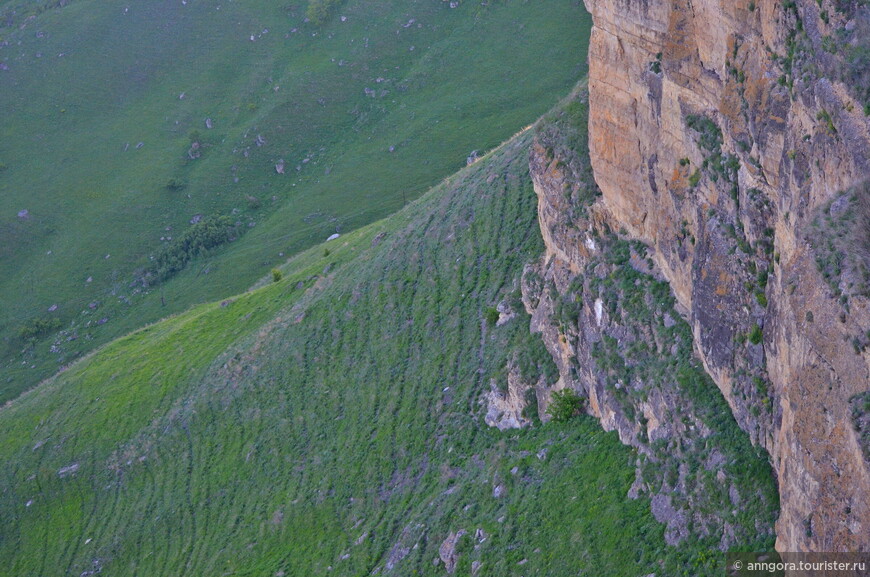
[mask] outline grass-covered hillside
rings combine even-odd
[[[236,297],[198,307],[119,339],[0,409],[0,565],[12,575],[235,575],[446,575],[449,566],[458,575],[719,575],[718,556],[689,547],[669,548],[645,498],[627,500],[636,456],[588,417],[506,433],[485,426],[480,399],[511,359],[524,358],[537,374],[555,373],[541,341],[529,335],[529,317],[516,305],[523,266],[543,252],[528,168],[529,130],[393,216],[301,254],[283,267],[283,278]],[[502,326],[491,325],[490,307],[510,302],[518,315]]]
[[[472,150],[487,151],[547,110],[583,73],[590,20],[580,3],[572,0],[475,2],[430,0],[264,1],[143,0],[130,3],[97,0],[49,1],[0,0],[0,381],[0,401],[9,399],[95,346],[190,305],[243,290],[277,263],[337,232],[347,232],[391,213],[462,166]],[[224,227],[205,242],[180,242],[201,235],[194,225],[210,219]],[[311,3],[330,7],[323,23],[305,22]]]

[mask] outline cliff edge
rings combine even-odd
[[[625,254],[634,269],[667,281],[676,297],[675,309],[688,323],[695,353],[726,400],[738,424],[771,457],[780,496],[780,514],[776,526],[776,548],[781,551],[870,551],[870,465],[867,458],[867,392],[870,387],[870,261],[867,229],[870,218],[870,93],[866,63],[870,38],[870,9],[846,1],[690,0],[585,0],[594,21],[589,56],[589,156],[601,197],[583,215],[572,209],[570,189],[582,178],[561,166],[554,150],[539,139],[532,153],[532,174],[539,197],[539,217],[548,253],[540,271],[562,297],[585,284],[575,279],[587,271],[603,231],[619,231],[618,238],[642,243],[646,248]],[[607,409],[601,374],[584,370],[578,361],[609,338],[620,345],[620,335],[576,337],[585,331],[554,324],[538,313],[538,327],[560,365],[563,384],[588,392],[591,410],[626,441],[637,445],[636,425],[618,422],[627,415]],[[586,322],[600,327],[609,323],[605,287],[595,286],[596,293],[580,304]],[[667,394],[640,404],[645,431],[656,418],[656,403],[666,406]],[[537,298],[527,304],[531,310],[541,309]],[[676,428],[696,426],[688,418]],[[620,302],[609,313],[627,310]]]

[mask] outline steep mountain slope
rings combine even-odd
[[[345,232],[391,213],[463,165],[471,150],[488,150],[547,110],[583,75],[590,18],[578,3],[562,0],[544,6],[525,2],[463,3],[455,9],[441,0],[349,0],[322,28],[303,22],[307,1],[238,0],[227,3],[157,0],[123,3],[88,0],[37,3],[12,0],[0,3],[0,294],[0,400],[8,399],[97,345],[193,304],[243,290],[277,263],[336,232]],[[161,251],[169,249],[197,220],[215,215],[232,217],[231,242],[216,247],[158,286],[134,282]]]
[[[590,157],[602,198],[591,206],[582,192],[589,187],[588,175],[560,169],[574,153],[556,154],[544,144],[535,148],[532,162],[551,277],[556,284],[551,301],[577,302],[582,321],[567,327],[541,316],[550,351],[562,360],[561,377],[566,384],[589,393],[595,413],[626,442],[644,445],[648,422],[661,426],[661,412],[675,407],[667,393],[656,404],[632,398],[608,377],[614,372],[641,395],[658,391],[659,376],[638,370],[648,351],[627,347],[640,343],[662,353],[655,324],[677,322],[653,316],[651,330],[626,330],[624,324],[645,294],[625,285],[608,297],[587,281],[596,248],[607,251],[595,237],[619,230],[619,241],[639,242],[623,255],[634,268],[670,284],[705,369],[722,392],[740,426],[770,454],[777,474],[782,511],[777,524],[777,548],[782,551],[870,551],[870,462],[867,457],[867,396],[870,385],[870,290],[870,239],[867,235],[870,167],[870,11],[865,2],[795,1],[649,1],[632,3],[586,0],[594,21],[590,51]],[[586,345],[599,347],[600,358],[591,358]],[[680,430],[667,432],[668,440],[680,436]]]
[[[285,266],[283,280],[157,323],[108,345],[0,410],[0,459],[9,465],[0,472],[0,561],[15,575],[110,573],[114,575],[386,575],[564,575],[719,574],[722,566],[707,541],[689,540],[677,548],[665,546],[665,526],[653,520],[649,498],[624,499],[632,484],[637,455],[587,417],[542,426],[534,410],[524,414],[536,427],[503,433],[484,424],[486,395],[521,380],[544,395],[558,374],[539,337],[531,334],[519,291],[524,268],[542,252],[528,161],[533,131],[527,131],[392,217],[301,254]],[[770,546],[770,503],[754,512],[745,507],[733,523],[754,523],[760,534],[731,545],[752,550]],[[772,488],[765,460],[749,451],[739,457],[760,476],[736,490]],[[715,423],[707,444],[716,448],[722,435],[742,435],[732,418]],[[568,123],[585,117],[584,105],[574,99]],[[581,132],[573,145],[586,146]]]

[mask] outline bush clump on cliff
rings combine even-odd
[[[551,417],[554,422],[565,422],[572,418],[581,414],[584,405],[583,400],[573,389],[563,389],[553,393],[552,399],[546,410],[547,415]]]
[[[870,116],[870,8],[865,7],[856,11],[853,26],[844,43],[842,71],[841,78],[850,88],[856,98],[864,104],[864,113]]]
[[[840,298],[843,305],[848,305],[848,299],[858,294],[870,299],[870,230],[866,225],[870,220],[870,181],[866,181],[844,192],[822,207],[814,220],[808,236],[809,241],[813,248],[817,268],[829,285],[835,298]]]

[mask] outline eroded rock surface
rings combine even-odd
[[[833,286],[820,275],[806,232],[822,207],[842,191],[870,178],[870,122],[853,89],[832,73],[839,31],[854,29],[861,10],[847,2],[748,0],[643,0],[585,0],[594,20],[589,59],[589,142],[591,162],[602,197],[583,226],[608,227],[651,248],[645,257],[671,286],[680,312],[690,325],[696,352],[728,403],[738,423],[772,458],[781,497],[781,512],[776,528],[779,551],[870,550],[870,467],[861,449],[849,401],[870,388],[870,356],[861,340],[870,324],[870,304],[863,294],[846,294],[845,286]],[[538,145],[531,162],[540,201],[539,214],[550,267],[569,279],[581,271],[595,241],[578,223],[553,160],[554,150]],[[608,428],[626,429],[619,419],[629,420],[598,401],[593,386],[589,403]],[[594,380],[571,374],[569,364],[562,362],[563,377],[572,378],[578,389]],[[587,323],[609,323],[607,306],[594,309]],[[579,351],[550,341],[550,348],[557,358]],[[650,407],[647,423],[669,423]]]

